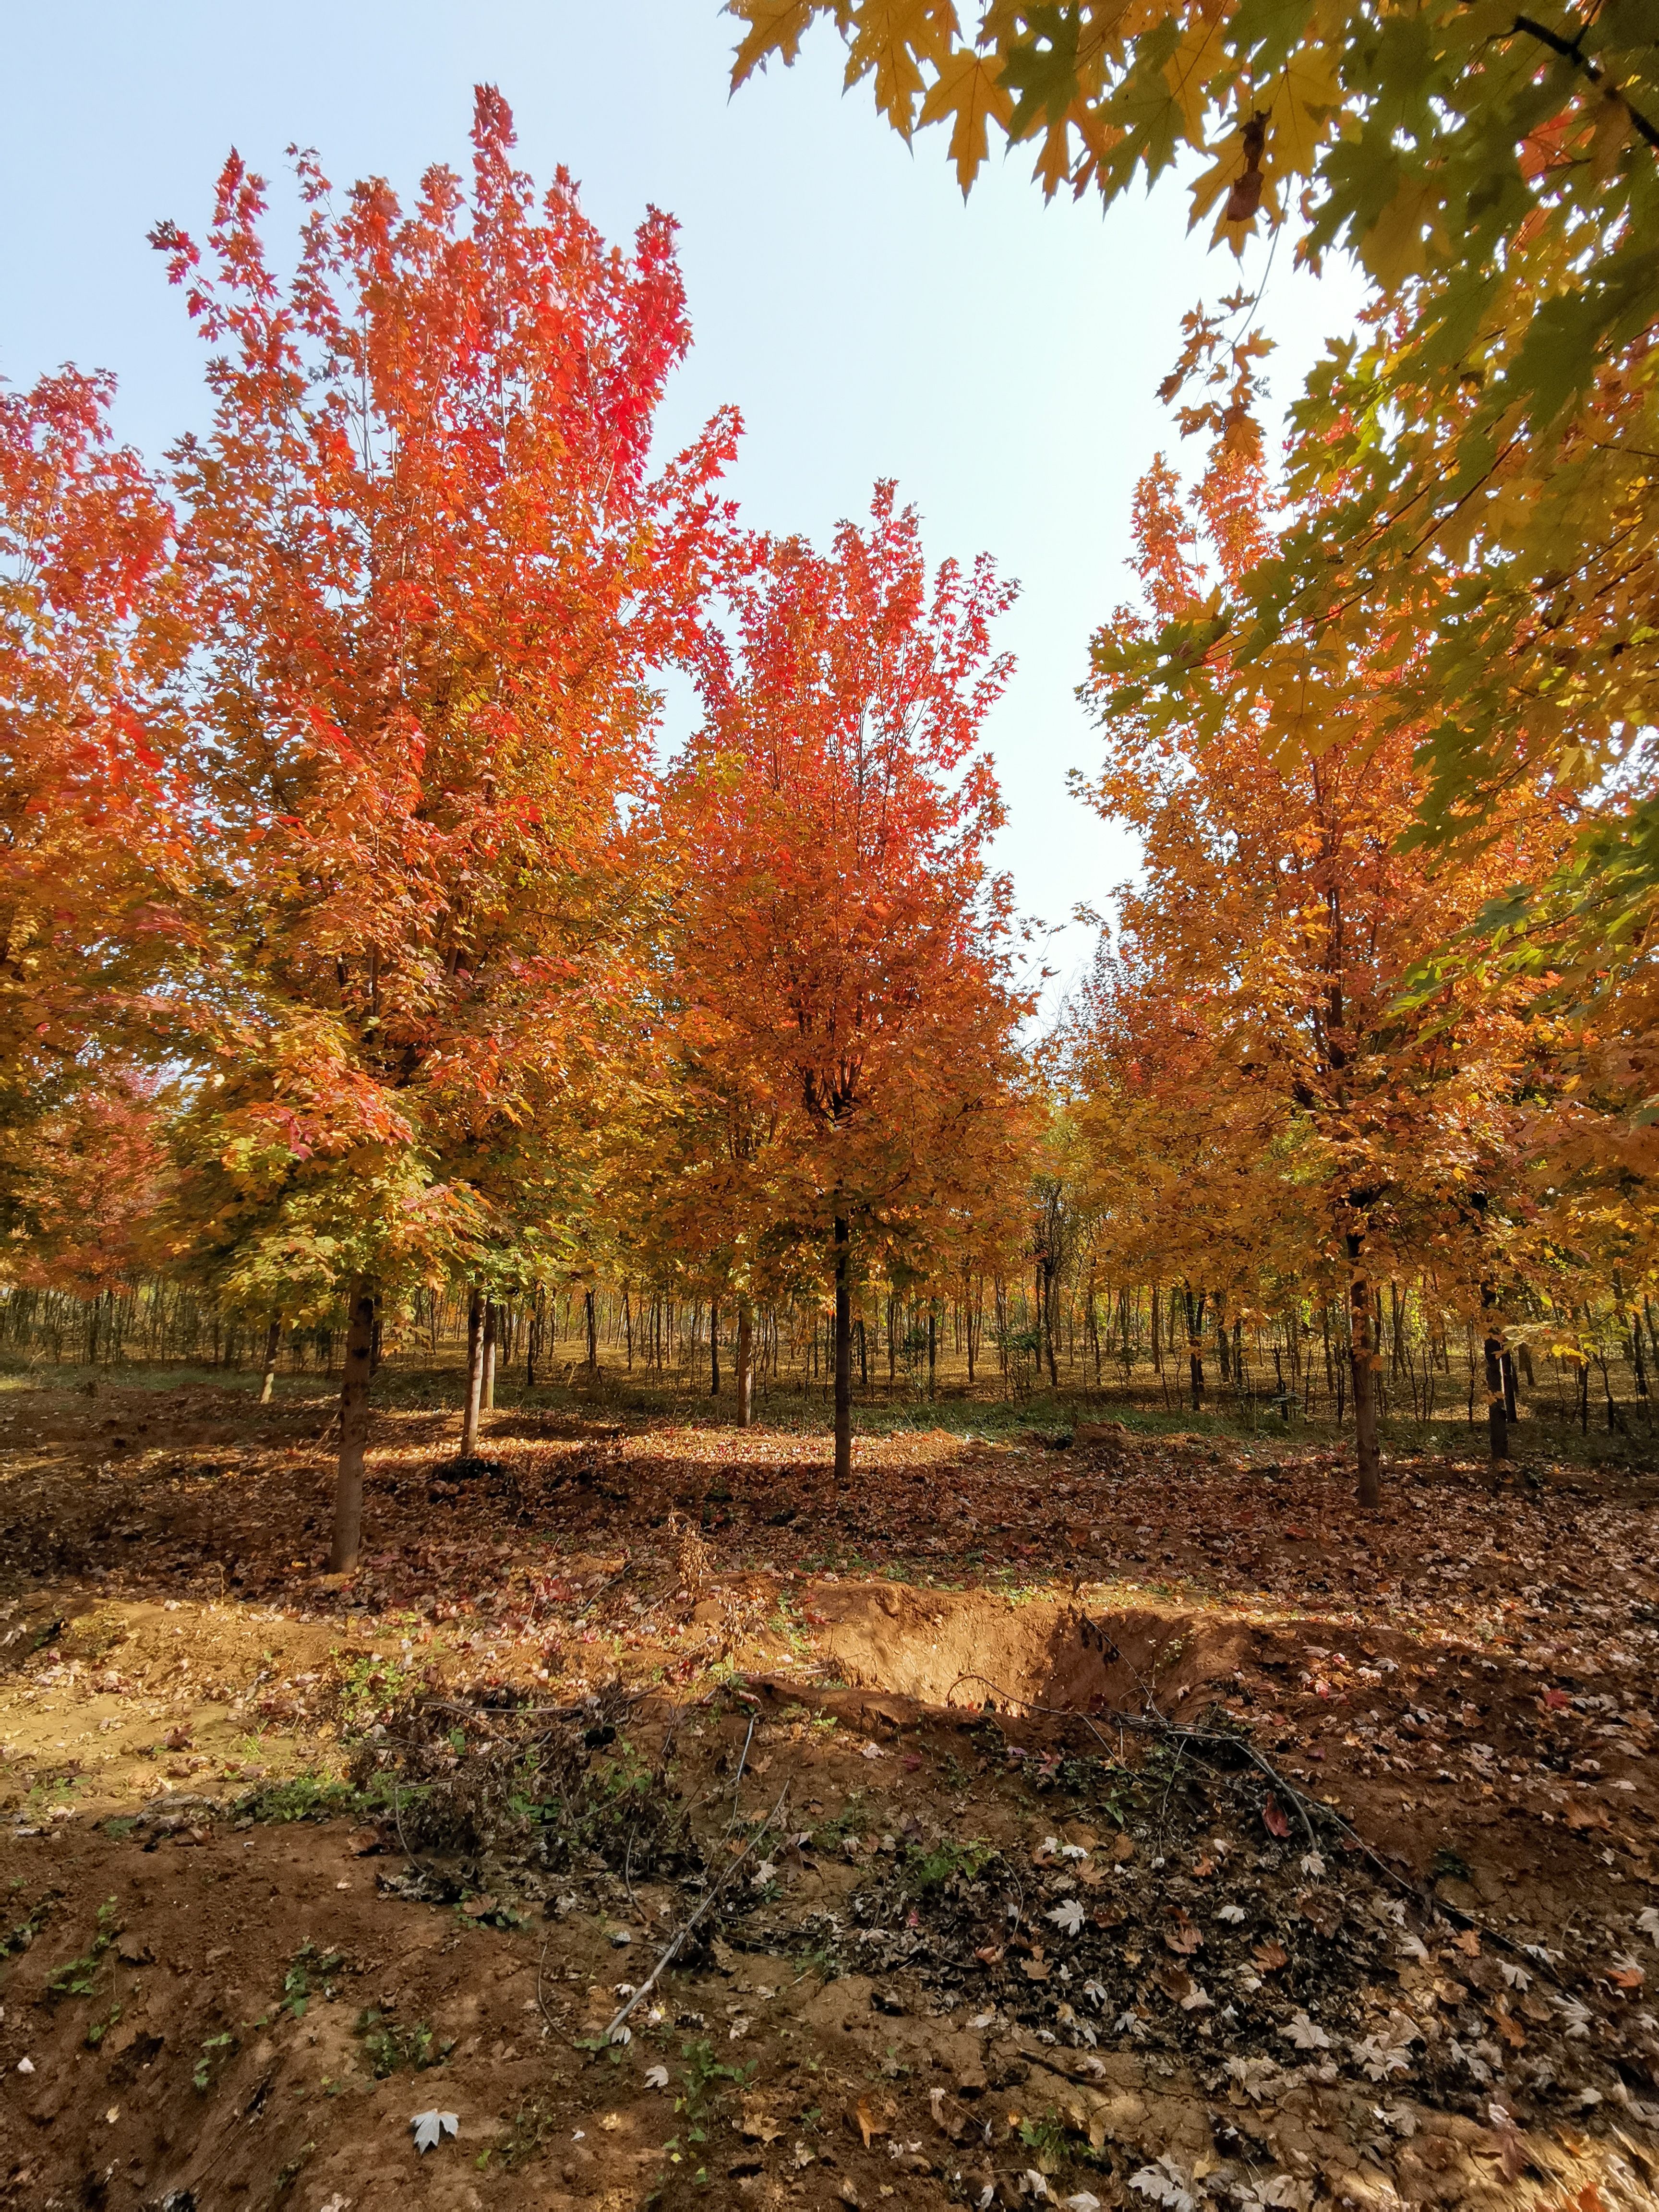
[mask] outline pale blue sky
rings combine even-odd
[[[1133,862],[1130,844],[1066,795],[1066,769],[1093,765],[1098,741],[1074,698],[1092,625],[1125,593],[1129,495],[1137,476],[1172,433],[1155,398],[1186,308],[1233,282],[1233,266],[1184,234],[1184,195],[1172,184],[1102,216],[1095,204],[1043,204],[1024,155],[994,159],[965,209],[935,131],[908,151],[873,114],[866,86],[842,99],[839,44],[820,28],[798,66],[726,94],[732,27],[709,0],[284,0],[283,6],[228,7],[221,0],[60,0],[10,15],[0,161],[0,373],[17,383],[66,358],[118,373],[121,430],[154,455],[202,412],[199,346],[144,234],[162,216],[199,228],[228,146],[276,180],[290,140],[316,146],[337,183],[378,172],[404,190],[434,158],[464,167],[473,82],[497,82],[516,112],[523,163],[542,181],[563,161],[580,180],[587,213],[611,236],[629,231],[649,201],[678,216],[696,344],[668,400],[665,434],[678,438],[723,401],[738,404],[748,426],[735,486],[754,524],[823,536],[842,514],[863,513],[875,477],[891,475],[922,512],[931,554],[992,552],[1024,589],[1004,633],[1021,666],[991,733],[1012,818],[1000,846],[1024,909],[1062,925],[1079,900],[1100,902]],[[1316,286],[1279,254],[1264,318],[1282,340],[1273,382],[1285,395],[1356,296],[1340,272]],[[1053,940],[1051,1004],[1090,949],[1086,933],[1071,927]]]

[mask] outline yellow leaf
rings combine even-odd
[[[925,96],[920,120],[925,125],[954,117],[949,149],[964,197],[988,154],[989,123],[993,121],[1006,128],[1012,112],[1012,100],[1000,83],[998,65],[965,48],[952,55]]]
[[[733,90],[775,52],[787,66],[795,59],[803,36],[817,13],[828,12],[823,0],[732,0],[727,11],[750,25],[734,56],[732,76]]]
[[[844,80],[848,88],[873,73],[876,105],[908,141],[915,125],[916,103],[924,91],[923,64],[939,72],[949,64],[957,39],[958,24],[952,0],[863,0],[855,15]]]

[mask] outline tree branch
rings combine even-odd
[[[1610,83],[1599,64],[1583,54],[1577,40],[1570,40],[1530,17],[1516,15],[1510,35],[1524,33],[1588,76],[1591,82],[1603,88],[1624,106],[1639,137],[1652,149],[1659,151],[1659,130],[1633,107],[1618,87]]]

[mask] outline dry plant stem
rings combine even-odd
[[[758,1717],[758,1710],[750,1714],[748,1728],[735,1778],[732,1814],[728,1827],[735,1825],[738,1815],[738,1804],[742,1783]]]
[[[1389,1865],[1333,1807],[1321,1804],[1316,1809],[1339,1830],[1349,1844],[1389,1885],[1412,1899],[1429,1921],[1438,1916],[1455,1924],[1476,1929],[1497,1947],[1528,1960],[1558,1986],[1565,1986],[1548,1963],[1507,1936],[1477,1921],[1473,1916],[1424,1892]],[[1310,1849],[1317,1850],[1317,1841],[1302,1793],[1283,1778],[1262,1753],[1245,1740],[1224,1733],[1183,1729],[1162,1716],[1149,1698],[1150,1719],[1115,1711],[1103,1716],[1119,1725],[1203,1751],[1208,1747],[1223,1747],[1235,1754],[1242,1753],[1290,1803],[1302,1824]],[[1020,1698],[982,1674],[963,1674],[957,1682],[981,1682],[1021,1710],[1067,1721],[1082,1721],[1115,1765],[1121,1767],[1088,1714],[1044,1706]]]
[[[612,2042],[635,2008],[648,1995],[696,1926],[719,1899],[729,1882],[781,1814],[789,1794],[793,1777],[785,1784],[775,1804],[737,1856],[661,1952],[647,1978],[624,2003],[608,2025],[602,2039],[606,2045]]]

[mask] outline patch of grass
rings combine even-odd
[[[375,2078],[384,2079],[398,2071],[422,2071],[441,2063],[453,2047],[454,2038],[439,2039],[429,2025],[422,2021],[405,2027],[389,2021],[379,2008],[370,2007],[360,2014],[353,2031],[362,2041],[364,2056]]]

